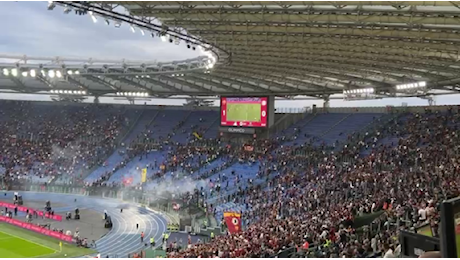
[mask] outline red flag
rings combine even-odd
[[[228,228],[230,234],[237,233],[241,230],[241,215],[240,213],[228,212],[224,212],[224,218]]]

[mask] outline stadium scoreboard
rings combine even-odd
[[[271,117],[273,113],[269,112],[274,109],[270,104],[270,97],[221,97],[221,126],[236,127],[255,127],[262,128],[269,127],[269,117]]]

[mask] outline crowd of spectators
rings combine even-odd
[[[325,150],[307,146],[299,148],[280,148],[273,152],[260,174],[273,170],[280,172],[275,177],[267,181],[267,186],[255,186],[227,197],[231,201],[248,205],[249,211],[243,214],[243,218],[248,224],[242,233],[216,237],[211,243],[191,245],[186,249],[179,252],[169,254],[170,257],[257,257],[274,255],[288,248],[297,248],[300,254],[317,257],[365,257],[378,255],[388,257],[398,255],[400,250],[397,237],[401,229],[411,229],[425,223],[436,227],[439,219],[438,207],[441,201],[458,195],[460,190],[460,157],[458,151],[459,137],[457,129],[460,123],[460,115],[456,110],[430,112],[419,114],[403,114],[387,123],[370,131],[349,138],[349,142],[340,150]],[[380,213],[371,226],[366,226],[360,230],[354,229],[354,220],[360,215]],[[382,145],[381,141],[388,136],[395,136],[399,138],[397,143]],[[361,151],[367,148],[372,152],[367,156],[360,156]]]
[[[111,175],[136,157],[148,157],[152,150],[166,151],[164,162],[151,161],[147,166],[154,172],[148,181],[164,178],[166,173],[177,172],[193,175],[194,180],[206,179],[237,163],[259,162],[257,177],[265,180],[263,184],[240,187],[216,203],[232,202],[244,205],[249,210],[243,213],[246,228],[240,233],[216,237],[211,242],[191,245],[186,249],[169,253],[169,257],[250,257],[271,256],[289,248],[295,248],[299,254],[317,257],[339,257],[393,256],[399,253],[397,237],[401,229],[411,229],[422,224],[437,226],[439,219],[438,207],[442,200],[460,195],[460,175],[459,136],[460,114],[455,108],[444,112],[427,111],[417,114],[400,114],[387,122],[376,120],[375,127],[364,132],[351,135],[341,148],[336,142],[333,146],[305,144],[300,146],[283,146],[283,142],[291,138],[283,137],[273,140],[256,140],[241,146],[214,140],[201,143],[197,140],[185,145],[170,142],[156,143],[137,141],[127,145],[126,153],[117,166],[89,185],[94,187],[106,185]],[[71,176],[72,181],[82,183],[81,173],[95,165],[104,165],[104,160],[116,147],[117,137],[129,123],[121,111],[116,109],[100,118],[94,106],[79,106],[46,113],[35,111],[37,105],[27,102],[8,102],[1,105],[0,116],[3,126],[0,130],[0,166],[3,172],[3,181],[7,183],[28,179],[33,175],[47,177]],[[211,192],[197,192],[184,194],[183,198],[198,196],[211,213],[216,205],[204,203],[207,198],[228,191],[227,176],[219,175],[211,180],[214,184]],[[370,226],[357,230],[353,222],[357,217],[371,214],[378,215]],[[217,159],[223,161],[215,167],[207,169],[206,165]],[[397,137],[397,141],[390,143],[381,142],[390,137]],[[370,150],[368,155],[362,156],[363,150]],[[174,130],[182,132],[180,123]],[[205,169],[198,176],[192,173]],[[231,177],[240,177],[236,171]],[[98,107],[105,111],[109,107]]]
[[[2,120],[2,127],[0,131],[0,168],[4,183],[27,181],[40,182],[40,178],[46,181],[63,177],[70,181],[82,182],[82,173],[95,165],[114,148],[116,139],[124,127],[128,125],[129,120],[123,116],[123,110],[104,105],[94,106],[95,105],[58,106],[38,104],[33,102],[11,101],[3,101],[1,105],[0,116]]]

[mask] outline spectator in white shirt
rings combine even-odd
[[[384,244],[384,246],[383,246],[385,254],[384,253],[384,258],[395,258],[395,256],[393,252],[393,251],[388,244]]]
[[[418,212],[420,222],[421,221],[426,221],[426,214],[427,216],[425,208],[420,208]]]

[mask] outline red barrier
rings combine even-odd
[[[29,211],[29,213],[34,214],[32,213],[37,212],[38,216],[42,217],[43,215],[43,211],[40,211],[29,208],[22,206],[17,206],[13,204],[4,202],[0,202],[0,208],[5,207],[12,209],[14,209],[16,206],[18,209],[18,211],[23,212],[27,212],[28,209]],[[58,221],[62,221],[62,216],[60,215],[55,215],[57,214],[52,215],[48,213],[45,213],[45,217],[51,219]]]
[[[73,242],[73,240],[72,236],[70,236],[63,234],[59,232],[53,231],[33,224],[20,221],[16,219],[12,219],[7,217],[1,216],[0,217],[0,221],[4,222],[23,228],[48,236],[61,240],[68,242]]]

